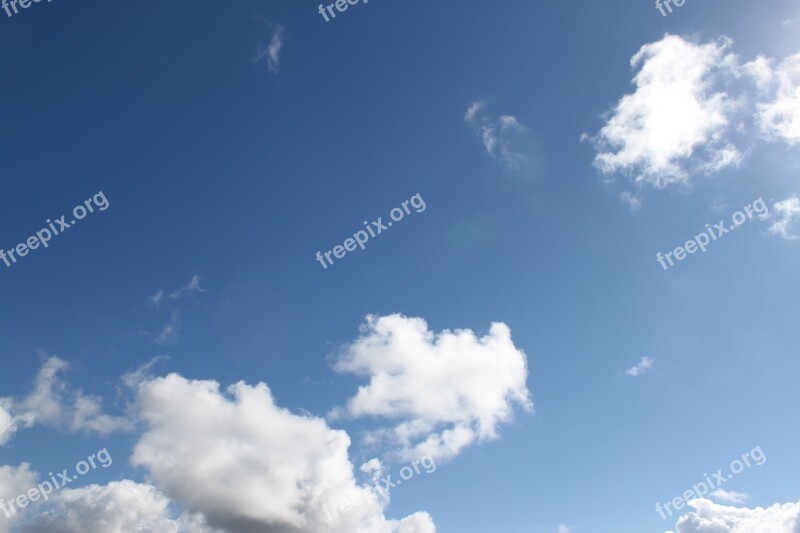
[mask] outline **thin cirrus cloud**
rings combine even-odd
[[[779,141],[792,145],[800,144],[800,96],[795,89],[800,78],[800,54],[789,57],[774,66],[772,61],[761,56],[745,64],[732,52],[733,42],[726,37],[700,44],[679,36],[667,34],[659,41],[646,44],[631,58],[631,67],[637,70],[633,80],[635,91],[621,98],[609,113],[603,127],[595,136],[582,135],[582,139],[591,141],[596,151],[594,164],[604,175],[613,176],[619,174],[631,176],[638,192],[647,185],[659,189],[678,186],[689,186],[697,175],[708,175],[739,166],[755,140]],[[635,193],[623,198],[634,210],[641,206]]]
[[[156,307],[160,305],[165,298],[171,300],[176,300],[191,294],[207,292],[205,289],[200,286],[201,277],[197,274],[193,274],[187,284],[177,289],[167,293],[162,289],[160,289],[154,294],[147,298],[148,304]]]
[[[149,307],[157,308],[165,301],[176,301],[188,296],[195,294],[208,292],[200,285],[201,277],[195,273],[186,284],[168,293],[161,289],[147,299]],[[161,346],[168,346],[174,344],[177,340],[182,324],[182,316],[179,311],[173,310],[161,328],[160,332],[154,338],[155,343]]]
[[[674,533],[797,533],[797,524],[800,524],[800,502],[796,503],[776,504],[766,508],[758,507],[754,509],[721,505],[706,499],[697,499],[689,502],[689,506],[695,509],[679,518]]]
[[[286,36],[286,32],[284,27],[278,24],[271,23],[265,19],[260,19],[271,29],[271,36],[268,44],[257,48],[253,61],[254,64],[265,63],[269,71],[274,74],[279,72],[281,65],[281,52],[284,46]]]
[[[494,323],[487,334],[479,338],[470,330],[443,331],[437,334],[431,331],[423,319],[395,314],[381,317],[368,316],[360,337],[346,348],[335,362],[334,368],[338,371],[368,378],[369,383],[361,387],[345,406],[330,411],[331,418],[370,418],[388,421],[389,425],[367,433],[367,443],[388,444],[391,456],[410,459],[429,455],[437,459],[451,459],[472,443],[498,439],[500,426],[510,421],[517,410],[532,411],[533,405],[526,384],[528,372],[526,355],[512,342],[510,330],[504,323]]]
[[[626,370],[625,374],[632,377],[637,377],[642,375],[652,369],[654,364],[654,360],[647,356],[641,358],[640,362],[635,365],[627,370]]]
[[[177,339],[182,323],[182,318],[180,312],[174,310],[167,321],[162,328],[159,334],[155,339],[156,345],[165,346],[174,344]]]
[[[800,196],[795,194],[785,199],[774,203],[772,211],[768,218],[775,219],[768,231],[771,235],[776,235],[788,240],[795,240],[800,239]]]
[[[733,491],[729,491],[721,488],[717,488],[709,494],[717,501],[730,504],[742,504],[749,498],[749,494]]]
[[[531,163],[529,151],[526,147],[528,134],[528,128],[513,115],[502,115],[498,117],[491,117],[485,110],[485,102],[475,101],[470,103],[465,113],[464,119],[480,139],[488,155],[497,161],[504,167],[510,170],[518,171],[526,169]]]

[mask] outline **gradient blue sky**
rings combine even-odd
[[[426,319],[432,331],[467,328],[483,335],[493,322],[504,322],[527,357],[534,413],[518,411],[497,440],[471,446],[429,475],[394,490],[387,516],[400,518],[420,509],[430,512],[440,533],[555,533],[561,523],[577,533],[636,533],[674,529],[676,519],[663,521],[653,509],[758,445],[768,461],[737,476],[726,488],[751,494],[747,506],[799,501],[797,301],[800,247],[767,231],[771,223],[755,220],[665,272],[654,258],[761,196],[769,206],[800,191],[798,145],[753,140],[740,167],[692,177],[690,188],[644,188],[635,214],[617,197],[632,184],[623,173],[605,177],[592,165],[597,149],[580,135],[595,135],[620,97],[633,91],[630,59],[641,47],[669,33],[702,42],[731,37],[733,51],[748,62],[758,55],[779,59],[800,52],[798,24],[781,24],[800,15],[795,1],[734,2],[690,0],[666,18],[648,1],[369,1],[325,24],[312,2],[294,0],[117,2],[53,0],[0,20],[2,194],[0,198],[0,246],[6,250],[102,189],[111,204],[9,268],[0,264],[2,362],[0,397],[24,397],[47,354],[71,363],[64,379],[103,400],[107,413],[125,414],[119,376],[163,355],[153,372],[228,383],[268,383],[279,405],[320,416],[346,401],[364,380],[332,371],[331,354],[358,337],[365,315],[398,313]],[[18,431],[0,453],[3,466],[28,461],[39,473],[63,468],[105,445],[115,458],[114,467],[90,473],[86,484],[146,477],[127,462],[137,434],[92,435],[38,426]],[[489,116],[512,115],[527,128],[521,147],[531,167],[514,172],[489,155],[464,114],[478,100]],[[428,206],[325,271],[313,258],[418,192]],[[284,30],[278,70],[252,60],[280,25]],[[197,274],[204,291],[149,307],[147,297],[185,286]],[[161,346],[153,341],[176,310],[182,325],[174,342]],[[653,369],[635,379],[624,373],[645,355],[654,359]],[[362,423],[330,421],[357,440]]]

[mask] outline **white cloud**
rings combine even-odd
[[[190,294],[198,292],[208,292],[200,286],[200,276],[195,274],[191,277],[189,282],[184,286],[169,294],[169,299],[177,299],[187,294]]]
[[[738,504],[744,503],[750,496],[746,493],[742,493],[733,491],[729,491],[721,488],[718,488],[710,493],[710,496],[723,503]]]
[[[124,480],[106,485],[92,485],[75,489],[63,489],[55,493],[51,498],[51,508],[42,512],[21,529],[22,533],[127,533],[135,531],[143,531],[163,533],[199,533],[212,531],[196,524],[193,526],[191,520],[172,519],[168,507],[170,500],[154,487],[146,484],[141,484],[128,480]]]
[[[634,366],[630,368],[625,372],[627,376],[637,377],[652,369],[654,363],[653,359],[647,356],[641,358],[639,363]]]
[[[632,212],[634,213],[638,212],[641,207],[642,203],[640,196],[634,193],[627,191],[623,191],[620,195],[620,200],[631,209]]]
[[[485,107],[483,102],[476,101],[469,104],[464,118],[472,127],[481,140],[488,154],[507,168],[513,170],[521,170],[528,162],[528,157],[521,146],[525,141],[527,129],[516,117],[509,115],[504,115],[495,119],[481,113]]]
[[[81,390],[76,389],[68,384],[61,378],[61,374],[68,368],[68,364],[58,357],[52,356],[45,361],[36,377],[33,390],[21,400],[10,398],[0,398],[0,444],[6,443],[15,430],[21,427],[31,427],[35,425],[44,425],[76,432],[84,430],[91,431],[104,435],[117,431],[131,429],[131,422],[125,418],[106,415],[102,413],[102,401],[97,397],[84,395]]]
[[[148,300],[148,305],[155,307],[159,306],[164,296],[164,291],[160,289],[153,295],[148,297],[147,302]]]
[[[37,476],[36,472],[32,471],[29,464],[24,463],[17,467],[9,466],[5,465],[0,467],[0,504],[5,505],[9,501],[13,501],[18,495],[27,493],[29,489],[35,486]],[[0,533],[7,533],[11,531],[11,527],[19,520],[24,513],[24,509],[20,510],[16,505],[13,509],[9,506],[6,511],[0,509]],[[9,516],[5,516],[7,511]],[[17,510],[15,514],[13,510]]]
[[[800,503],[775,504],[767,508],[758,507],[754,509],[733,507],[716,504],[706,499],[695,499],[688,504],[696,510],[686,514],[679,519],[676,526],[676,533],[798,533],[800,529]]]
[[[186,295],[190,295],[196,293],[208,292],[200,286],[201,277],[194,273],[187,284],[173,291],[168,294],[162,289],[157,290],[157,292],[147,298],[148,305],[152,307],[157,307],[164,301],[165,297],[172,300],[176,300]]]
[[[12,409],[13,403],[9,398],[0,398],[0,446],[5,445],[10,439],[17,429],[16,421],[10,411]]]
[[[558,526],[558,533],[571,533],[571,528],[566,525],[562,524]]]
[[[381,417],[395,422],[393,427],[370,433],[373,441],[388,441],[400,457],[409,458],[430,455],[438,459],[446,459],[457,455],[461,449],[473,443],[497,438],[499,425],[510,421],[517,406],[530,411],[532,405],[526,383],[528,373],[526,355],[512,343],[509,327],[501,323],[493,323],[488,334],[478,339],[471,330],[444,331],[438,334],[431,332],[423,319],[394,315],[380,317],[368,316],[360,337],[346,348],[335,364],[336,370],[370,378],[369,384],[360,387],[356,395],[349,400],[346,407],[333,410],[330,416]]]
[[[166,495],[189,511],[203,516],[210,526],[229,532],[298,533],[433,533],[435,528],[428,514],[419,512],[400,521],[387,520],[383,514],[389,495],[375,487],[357,484],[347,453],[350,440],[346,432],[330,429],[323,419],[296,415],[276,405],[268,387],[263,383],[253,386],[240,382],[228,388],[228,395],[222,394],[214,381],[191,381],[175,374],[164,377],[144,382],[138,386],[137,411],[146,428],[133,451],[132,464],[146,468],[152,481]],[[325,505],[346,498],[363,502],[347,512],[333,512]]]
[[[800,53],[787,58],[776,67],[769,78],[775,80],[777,87],[771,100],[757,104],[757,121],[762,132],[770,140],[782,140],[791,145],[800,145]],[[762,72],[758,78],[764,86],[767,75]]]
[[[788,240],[797,240],[800,236],[796,233],[800,230],[797,226],[797,222],[800,221],[800,197],[796,194],[773,204],[773,213],[769,216],[779,218],[768,228],[769,234],[778,235]]]
[[[662,40],[644,45],[631,59],[632,68],[640,67],[633,80],[636,90],[622,98],[614,108],[608,121],[593,140],[598,151],[594,163],[605,175],[619,172],[633,174],[637,182],[644,182],[660,188],[689,181],[691,173],[699,171],[709,173],[740,164],[742,153],[726,139],[732,113],[737,109],[737,104],[728,94],[716,88],[720,79],[735,74],[736,58],[728,53],[730,40],[696,44],[677,36],[668,34]]]
[[[177,311],[173,311],[168,320],[163,326],[161,331],[154,341],[161,346],[172,344],[177,340],[178,333],[182,325],[182,321],[181,314]]]
[[[254,63],[265,62],[271,73],[276,73],[280,70],[281,62],[280,53],[284,45],[285,35],[285,27],[278,25],[268,24],[272,29],[272,35],[269,44],[257,50],[256,55],[254,59]]]

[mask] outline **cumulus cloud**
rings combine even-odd
[[[229,532],[292,533],[433,533],[435,528],[428,513],[417,513],[399,521],[386,519],[383,514],[389,495],[374,487],[357,483],[347,452],[351,440],[344,431],[331,429],[323,419],[297,415],[276,405],[268,387],[263,383],[251,386],[240,382],[228,388],[227,394],[220,392],[218,383],[211,381],[192,381],[172,373],[166,377],[145,381],[139,385],[136,410],[146,428],[134,449],[131,463],[146,468],[154,484],[169,498],[181,504],[187,511],[203,516],[209,526]],[[347,512],[331,510],[330,504],[343,498],[362,503]]]
[[[571,533],[571,528],[566,525],[562,524],[558,526],[558,533]]]
[[[800,196],[795,194],[785,199],[774,203],[772,212],[770,217],[776,219],[772,224],[768,230],[770,234],[779,236],[788,240],[796,240],[800,237],[797,233],[798,231],[797,222],[800,221]]]
[[[128,480],[124,480],[103,485],[92,485],[75,489],[63,489],[52,496],[47,510],[40,513],[21,529],[21,533],[128,533],[134,531],[146,531],[164,533],[212,533],[211,529],[205,527],[202,521],[189,516],[173,519],[168,508],[170,500],[154,487],[146,484],[141,484]]]
[[[641,358],[640,362],[635,365],[627,370],[626,370],[625,374],[632,377],[637,377],[652,369],[654,363],[653,359],[647,356]]]
[[[63,380],[62,375],[68,368],[68,364],[60,358],[53,356],[46,360],[37,374],[32,391],[22,399],[0,398],[0,444],[6,444],[13,432],[20,427],[31,427],[35,425],[44,425],[74,432],[85,430],[105,435],[117,431],[131,429],[131,423],[127,418],[103,415],[102,402],[98,397],[85,395],[82,391],[73,387]]]
[[[743,64],[731,50],[733,42],[725,36],[710,42],[695,42],[679,36],[667,34],[661,40],[643,45],[630,61],[636,72],[633,79],[635,91],[622,97],[607,115],[605,124],[595,136],[582,135],[583,139],[591,139],[596,151],[594,165],[605,175],[622,174],[632,176],[639,190],[645,186],[660,188],[690,185],[695,176],[713,174],[725,169],[738,167],[759,137],[768,141],[781,141],[793,146],[800,144],[800,53],[777,62],[762,56]],[[623,192],[622,199],[634,209],[638,208],[638,196]]]
[[[725,503],[740,504],[745,502],[750,496],[746,493],[725,490],[721,488],[717,488],[709,494],[718,501]]]
[[[758,507],[754,509],[726,506],[714,503],[706,499],[695,499],[688,504],[696,510],[688,513],[678,519],[675,533],[800,533],[800,503],[775,504],[767,508]]]
[[[5,465],[0,467],[0,503],[3,503],[14,500],[18,495],[27,493],[30,488],[35,486],[37,476],[36,472],[32,471],[28,463],[24,463],[17,467]],[[0,533],[6,533],[10,532],[12,527],[22,516],[23,512],[11,513],[11,508],[7,517],[5,512],[0,510]]]
[[[782,140],[791,145],[800,145],[800,53],[784,59],[772,72],[765,70],[762,62],[761,68],[762,72],[757,75],[762,87],[771,83],[776,86],[770,99],[757,105],[757,120],[762,133],[770,140]]]
[[[512,170],[521,170],[529,163],[528,158],[523,147],[528,129],[513,115],[504,115],[494,118],[483,112],[485,106],[483,102],[476,101],[469,104],[464,119],[481,139],[485,149],[489,156],[501,163],[505,167]]]
[[[743,155],[726,138],[726,133],[731,124],[731,116],[737,106],[736,102],[718,87],[720,78],[733,74],[736,59],[728,52],[730,40],[722,40],[698,45],[675,35],[666,35],[662,40],[644,45],[631,59],[631,66],[639,69],[633,80],[637,90],[625,96],[616,104],[606,124],[592,140],[598,151],[594,163],[605,175],[619,172],[633,174],[637,182],[644,182],[660,187],[687,182],[692,171],[713,172],[739,163]]]
[[[429,455],[438,459],[452,458],[468,445],[497,438],[500,425],[510,421],[517,407],[531,411],[532,404],[526,384],[528,372],[526,355],[512,343],[509,327],[501,323],[493,323],[488,334],[479,338],[470,330],[444,331],[438,334],[431,332],[423,319],[396,314],[382,317],[368,316],[360,337],[346,348],[335,363],[335,370],[369,378],[369,384],[360,387],[356,395],[348,401],[346,407],[333,409],[331,417],[376,417],[392,421],[394,425],[369,433],[368,440],[379,443],[387,440],[398,456],[407,459]]]

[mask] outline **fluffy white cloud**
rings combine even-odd
[[[637,377],[652,369],[654,363],[653,359],[647,356],[641,358],[640,362],[627,370],[626,373],[629,376],[633,377]]]
[[[444,331],[438,334],[431,332],[423,319],[394,315],[381,317],[369,316],[359,338],[347,347],[335,364],[336,370],[370,378],[369,384],[361,387],[346,407],[332,410],[332,417],[347,416],[355,418],[369,416],[386,418],[396,423],[393,427],[373,432],[370,437],[377,440],[387,440],[397,448],[396,453],[404,459],[429,455],[438,459],[451,458],[470,443],[498,438],[498,425],[510,420],[517,406],[529,410],[533,408],[526,382],[528,373],[526,355],[512,343],[509,327],[501,323],[493,323],[488,334],[479,338],[470,330]]]
[[[26,494],[30,488],[34,487],[36,482],[37,474],[31,470],[29,464],[24,463],[17,467],[9,466],[0,466],[0,507],[0,533],[8,533],[12,527],[21,517],[23,513],[17,508],[12,509],[6,505],[6,502],[11,501],[21,494]]]
[[[345,432],[331,429],[323,419],[296,415],[276,405],[266,384],[250,386],[240,382],[230,387],[225,396],[214,381],[192,381],[171,373],[166,377],[145,381],[139,385],[136,409],[146,428],[134,449],[132,463],[146,468],[153,483],[170,498],[192,512],[203,516],[210,526],[229,532],[296,533],[433,533],[435,528],[429,514],[418,513],[399,521],[387,520],[383,513],[388,500],[388,494],[373,487],[357,484],[347,452],[350,440]],[[344,498],[361,503],[346,512],[334,508]]]
[[[53,356],[46,360],[36,377],[33,390],[25,397],[20,400],[9,398],[0,398],[0,444],[6,443],[15,430],[20,427],[29,427],[39,424],[68,430],[74,432],[85,430],[105,434],[132,428],[130,421],[122,417],[116,417],[103,414],[101,401],[98,397],[84,395],[81,390],[75,389],[62,379],[61,374],[68,368],[68,364],[60,358]]]
[[[660,187],[687,182],[693,171],[713,172],[739,163],[743,155],[726,138],[731,116],[738,106],[725,92],[717,88],[720,77],[730,76],[735,71],[736,60],[728,51],[730,41],[723,40],[698,45],[675,35],[666,35],[662,40],[644,45],[631,59],[632,68],[640,67],[633,80],[636,90],[618,102],[605,125],[593,140],[598,150],[594,164],[605,174],[620,172],[634,174],[637,181]]]
[[[143,531],[163,533],[204,533],[213,531],[190,519],[173,519],[168,508],[169,499],[152,486],[125,480],[105,485],[92,485],[75,489],[64,489],[54,494],[47,509],[39,514],[20,530],[24,533],[129,533],[135,531]]]
[[[776,87],[772,99],[757,105],[757,120],[762,132],[770,139],[782,140],[792,145],[800,144],[800,53],[787,58],[772,71],[764,69],[763,61],[759,68],[760,72],[757,77],[762,87],[772,82]]]
[[[509,169],[514,170],[520,170],[528,164],[528,158],[522,146],[525,142],[525,137],[527,129],[515,116],[505,115],[495,119],[481,113],[485,107],[483,102],[476,101],[469,105],[465,114],[465,121],[471,125],[476,133],[481,139],[488,154]]]
[[[679,519],[676,526],[676,533],[800,533],[800,503],[775,504],[767,508],[758,507],[754,509],[733,507],[716,504],[706,499],[697,499],[688,503],[696,510],[686,514]]]
[[[770,226],[768,232],[774,235],[777,235],[789,240],[795,240],[800,238],[797,233],[797,223],[800,219],[800,197],[796,194],[781,201],[774,203],[773,207],[773,211],[770,217],[778,219]]]

